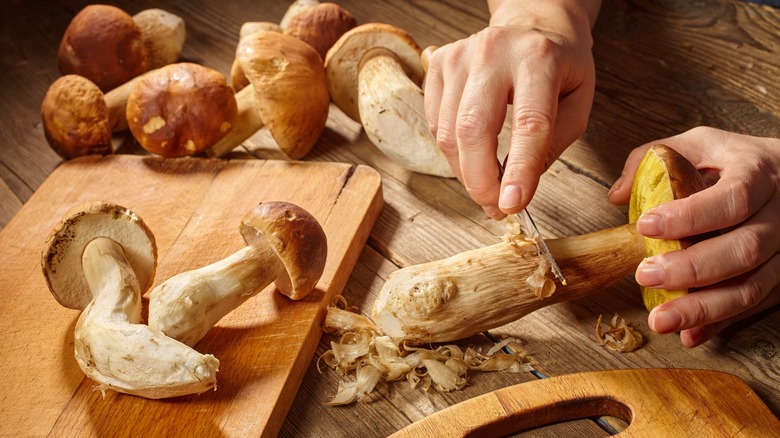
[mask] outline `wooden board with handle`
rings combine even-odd
[[[586,372],[532,381],[504,388],[464,401],[416,422],[392,435],[393,438],[429,436],[504,436],[513,433],[564,421],[603,416],[619,417],[631,423],[619,435],[629,437],[688,437],[692,436],[721,437],[761,437],[780,436],[780,422],[744,381],[731,374],[717,371],[685,369],[633,369]]]
[[[347,164],[245,160],[169,159],[118,155],[105,157],[89,157],[66,162],[54,172],[0,233],[0,287],[4,296],[0,308],[0,348],[4,378],[0,404],[2,436],[90,435],[95,436],[272,436],[279,429],[320,339],[320,323],[330,299],[342,291],[383,205],[380,176],[372,168]],[[41,250],[48,234],[74,204],[102,199],[125,206],[141,216],[156,236],[159,256],[155,285],[174,275],[221,259],[244,246],[238,227],[242,216],[261,201],[291,201],[310,211],[321,223],[328,239],[328,262],[316,290],[301,301],[290,301],[271,286],[225,317],[195,348],[220,358],[217,390],[199,395],[154,401],[107,391],[104,396],[81,372],[73,356],[73,331],[79,312],[59,306],[46,287],[40,267]]]

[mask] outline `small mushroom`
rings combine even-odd
[[[149,326],[188,345],[194,345],[225,315],[274,282],[279,291],[294,300],[302,299],[314,289],[324,270],[327,254],[327,243],[325,234],[317,220],[309,213],[297,205],[285,202],[264,202],[246,214],[241,223],[240,230],[247,245],[226,258],[204,267],[176,275],[156,287],[150,292]]]
[[[192,63],[178,63],[168,65],[148,73],[142,77],[131,91],[127,103],[127,119],[131,132],[145,150],[166,157],[176,157],[194,155],[211,146],[228,133],[234,126],[238,111],[234,93],[222,74],[212,69]]]
[[[320,55],[324,59],[328,51],[343,34],[356,26],[356,21],[349,11],[335,3],[321,3],[315,6],[308,8],[293,16],[285,28],[284,33],[298,38],[311,45]]]
[[[386,155],[407,169],[421,173],[444,177],[455,177],[429,128],[424,113],[424,98],[420,84],[423,73],[420,48],[409,35],[397,28],[383,24],[369,24],[360,26],[345,34],[328,53],[326,64],[330,90],[335,104],[351,117],[359,120],[372,143]]]
[[[185,22],[181,17],[161,9],[154,8],[141,11],[132,17],[140,29],[147,56],[147,66],[148,70],[156,69],[177,62],[180,57],[186,38]]]
[[[300,159],[309,152],[324,130],[328,115],[329,98],[322,59],[311,46],[294,37],[271,31],[261,31],[250,34],[241,40],[237,49],[237,58],[251,85],[235,94],[238,107],[238,120],[236,127],[206,152],[213,157],[226,154],[263,127],[267,127],[283,154],[292,160]]]
[[[189,347],[141,324],[141,295],[152,284],[156,265],[157,248],[152,233],[138,216],[125,208],[105,201],[76,206],[52,232],[42,254],[43,273],[50,291],[63,306],[83,310],[75,326],[75,357],[82,371],[91,379],[99,384],[99,388],[155,399],[203,392],[216,386],[216,374],[219,361],[211,355],[203,355]]]
[[[86,77],[104,91],[110,90],[147,71],[148,67],[146,52],[140,28],[129,14],[116,7],[107,5],[88,5],[72,19],[62,38],[58,53],[59,69],[63,75],[76,74]]]

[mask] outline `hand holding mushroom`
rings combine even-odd
[[[780,212],[780,140],[752,137],[701,127],[661,141],[677,150],[702,171],[708,171],[714,185],[693,196],[658,205],[637,217],[637,230],[649,238],[674,240],[722,229],[728,230],[721,234],[693,245],[684,251],[669,252],[645,259],[636,271],[636,280],[645,288],[697,288],[697,291],[656,306],[649,316],[649,327],[660,334],[681,331],[681,341],[688,347],[700,345],[731,324],[776,306],[780,303],[780,235],[778,231]],[[634,150],[627,160],[623,175],[615,184],[609,198],[616,203],[625,203],[629,197],[631,186],[641,173],[639,163],[649,146],[645,145]]]

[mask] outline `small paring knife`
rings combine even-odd
[[[543,257],[548,257],[551,262],[551,267],[554,274],[564,286],[567,285],[566,280],[543,238],[539,230],[527,209],[524,209],[520,212],[515,214],[516,217],[524,227],[529,237],[536,245],[540,256]],[[504,167],[499,160],[498,164],[500,172],[499,173],[499,183],[503,177],[504,171]]]

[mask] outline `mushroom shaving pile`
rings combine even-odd
[[[507,344],[506,340],[484,354],[471,347],[464,350],[455,345],[442,345],[434,350],[407,345],[383,334],[370,319],[347,308],[343,297],[338,297],[334,305],[328,307],[323,330],[328,333],[340,336],[339,341],[331,342],[331,348],[321,356],[320,360],[340,373],[344,378],[339,384],[337,393],[328,405],[343,405],[365,400],[380,381],[396,381],[407,380],[413,388],[420,388],[426,391],[432,386],[439,391],[446,392],[463,388],[467,382],[468,370],[490,371],[527,372],[533,369],[527,358],[517,355],[494,351]]]
[[[597,338],[602,346],[610,350],[621,352],[631,352],[640,348],[644,342],[644,337],[640,332],[627,325],[624,319],[620,318],[620,322],[616,313],[613,317],[606,332],[602,332],[602,315],[599,315],[597,322],[596,333]]]

